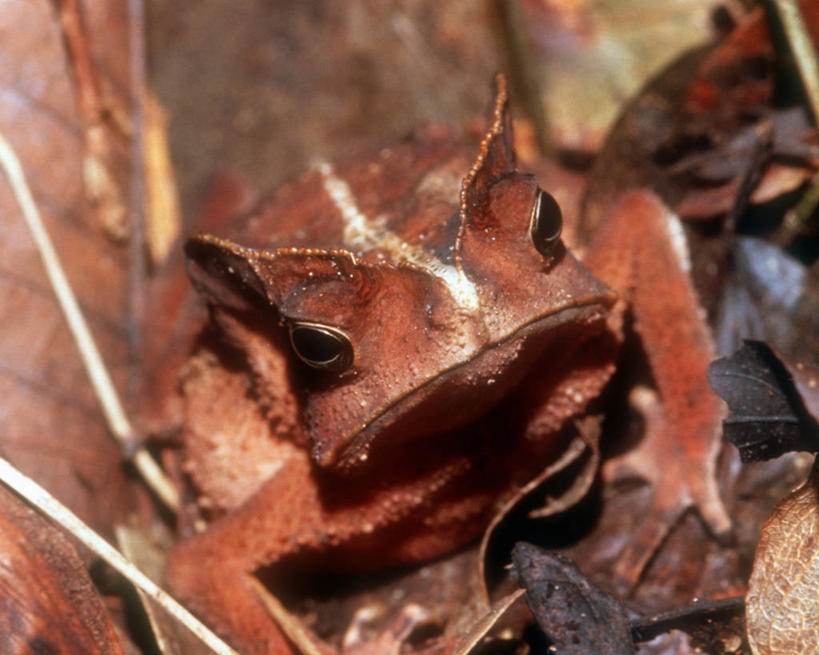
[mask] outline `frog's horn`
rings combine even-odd
[[[480,150],[475,161],[462,182],[460,197],[460,215],[462,224],[470,221],[481,212],[485,199],[483,191],[502,176],[515,170],[516,161],[511,120],[508,105],[507,81],[503,74],[497,73],[494,79],[494,100],[489,120],[490,124],[481,142]]]
[[[209,235],[198,235],[188,240],[185,246],[188,272],[196,288],[211,304],[234,310],[246,310],[259,304],[280,306],[283,299],[307,279],[315,281],[338,280],[351,290],[356,298],[363,301],[369,296],[371,284],[371,268],[359,263],[351,252],[341,249],[282,248],[267,250],[245,248],[228,240]]]
[[[232,242],[209,235],[198,235],[188,239],[185,245],[186,266],[188,274],[196,290],[212,304],[236,310],[246,310],[264,301],[266,295],[263,282],[259,277],[252,264],[256,251],[242,247]]]

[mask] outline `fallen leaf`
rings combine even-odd
[[[43,653],[59,653],[69,655],[119,654],[123,652],[108,614],[74,547],[62,533],[4,488],[0,486],[0,599],[0,652],[18,655],[37,655]]]
[[[773,131],[770,156],[806,149],[805,137],[816,137],[805,120],[803,131],[794,113],[776,111],[774,94],[777,84],[774,49],[769,37],[765,15],[760,7],[744,16],[727,36],[714,45],[688,51],[652,79],[629,104],[612,129],[594,163],[584,199],[584,224],[589,230],[606,218],[613,203],[624,189],[648,186],[679,214],[680,202],[689,214],[713,216],[737,199],[723,193],[715,194],[714,181],[715,174],[727,188],[740,190],[747,174],[763,175],[768,155],[755,162],[754,154],[760,149],[757,134],[768,123]],[[813,160],[803,155],[793,176],[779,172],[765,179],[765,187],[755,199],[784,191],[810,176]],[[805,18],[812,33],[819,34],[819,15],[807,0],[802,0]],[[681,174],[680,167],[687,172],[697,172],[700,181]],[[719,203],[711,210],[707,209],[708,202]],[[751,185],[750,192],[758,191],[756,185]],[[706,197],[696,198],[701,191]]]
[[[635,652],[625,608],[617,599],[593,586],[577,569],[573,562],[564,557],[551,554],[527,543],[518,543],[513,552],[513,561],[519,576],[527,590],[527,602],[535,619],[552,644],[555,651],[567,655],[627,655]]]
[[[648,78],[681,53],[712,39],[710,13],[717,3],[710,1],[623,0],[616,2],[525,0],[521,5],[526,39],[530,42],[528,56],[542,81],[538,100],[544,105],[551,139],[557,148],[593,152],[600,147],[625,98],[630,98]]]
[[[488,8],[468,0],[379,3],[351,0],[342,3],[280,2],[246,5],[240,12],[232,2],[198,2],[195,13],[175,2],[164,1],[151,4],[149,42],[152,78],[160,103],[169,111],[171,151],[177,170],[182,207],[192,208],[200,196],[203,184],[217,170],[240,170],[258,189],[272,190],[319,158],[333,159],[355,147],[391,139],[428,121],[459,126],[484,113],[486,82],[501,65]]]
[[[819,469],[815,469],[806,483],[781,502],[764,526],[757,548],[746,601],[746,622],[749,641],[754,655],[806,655],[815,653],[819,642],[819,527]]]
[[[728,403],[732,413],[724,422],[724,436],[739,448],[742,461],[747,462],[772,458],[793,450],[819,451],[819,428],[806,412],[789,373],[768,346],[760,342],[748,341],[735,355],[712,362],[708,370],[708,378],[711,385]]]
[[[0,411],[4,428],[0,443],[7,458],[50,490],[95,528],[106,531],[131,505],[131,485],[123,470],[121,453],[108,434],[88,378],[46,276],[40,256],[5,176],[0,172],[0,213],[3,217],[0,232],[0,334],[0,395],[4,399]],[[92,331],[120,389],[127,388],[127,252],[107,237],[84,187],[83,166],[86,154],[84,113],[80,110],[70,47],[65,43],[56,3],[36,0],[22,3],[0,3],[0,39],[3,45],[0,61],[0,85],[4,95],[0,107],[0,129],[17,153],[34,197]],[[128,89],[122,77],[125,24],[116,7],[125,7],[119,0],[84,4],[82,10],[94,62],[105,62],[104,87]]]

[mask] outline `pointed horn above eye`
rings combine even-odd
[[[371,285],[368,267],[361,265],[350,251],[341,249],[279,248],[270,250],[245,248],[233,242],[210,235],[199,235],[189,239],[185,246],[188,273],[198,291],[214,304],[239,310],[244,310],[261,301],[266,304],[279,305],[283,297],[309,279],[316,283],[336,279],[356,290],[356,296],[367,296]]]
[[[516,164],[511,121],[508,105],[507,79],[503,74],[497,73],[494,79],[494,100],[490,117],[490,124],[481,142],[479,152],[472,166],[462,182],[460,197],[460,209],[462,222],[467,218],[479,199],[480,191],[488,182],[504,173],[514,171]]]
[[[372,291],[373,266],[359,261],[352,252],[344,249],[281,248],[271,251],[262,251],[253,266],[265,283],[271,303],[277,304],[283,294],[308,281],[314,284],[337,281],[354,290],[357,297],[361,300],[368,299]]]
[[[233,242],[210,235],[197,235],[187,240],[184,248],[188,273],[195,287],[213,303],[238,309],[245,309],[255,301],[266,298],[265,288],[254,267],[253,263],[258,251],[241,247]]]

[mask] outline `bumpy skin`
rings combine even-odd
[[[208,235],[191,239],[186,247],[189,275],[210,309],[211,323],[181,377],[187,467],[201,494],[220,517],[204,532],[180,543],[171,554],[167,574],[172,590],[245,653],[289,653],[290,649],[247,583],[261,566],[289,561],[335,569],[362,569],[417,561],[445,553],[480,534],[499,496],[530,478],[549,462],[557,434],[570,418],[579,414],[610,377],[621,336],[623,302],[617,299],[553,237],[554,213],[539,214],[540,193],[533,177],[516,171],[504,81],[500,77],[490,127],[475,158],[447,132],[431,130],[374,153],[334,164],[321,163],[229,228],[230,241]],[[348,338],[353,358],[341,371],[309,369],[294,353],[287,329],[299,323],[332,327]],[[656,517],[667,520],[693,501],[721,508],[711,489],[693,486],[694,474],[674,478],[688,490],[681,504],[658,485]],[[712,426],[718,411],[682,450],[696,474],[710,473]],[[619,257],[593,259],[594,267],[617,280],[625,296],[636,300],[634,266],[621,281]],[[692,341],[699,348],[702,335],[681,317],[682,334],[661,342],[651,364],[666,365],[665,353]],[[618,221],[635,212],[650,225],[661,218],[656,202],[644,194],[625,201]],[[684,420],[694,396],[672,384],[668,389],[677,399],[668,418]],[[657,534],[647,534],[628,566],[639,566]],[[684,384],[698,389],[699,363],[686,373]],[[655,326],[640,312],[637,322],[647,339]],[[665,445],[680,434],[660,428],[654,431]],[[593,248],[614,249],[614,238]],[[635,254],[626,248],[622,257],[628,265]]]

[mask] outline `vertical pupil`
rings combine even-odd
[[[539,189],[533,213],[531,225],[531,234],[534,245],[541,254],[546,255],[552,245],[559,239],[562,228],[562,212],[556,200],[548,193]]]

